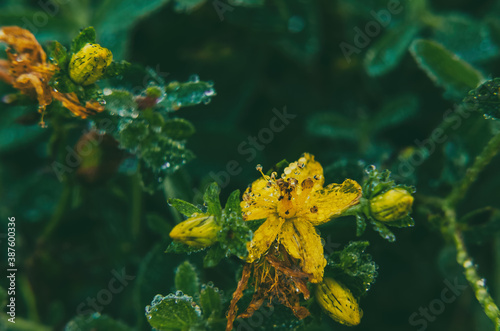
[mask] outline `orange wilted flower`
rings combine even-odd
[[[42,120],[40,124],[44,126],[43,115],[46,107],[51,104],[54,98],[62,103],[64,107],[68,109],[77,116],[84,118],[88,115],[103,111],[105,108],[96,101],[86,102],[85,106],[82,106],[75,93],[61,93],[49,85],[51,78],[60,68],[53,64],[48,62],[46,53],[31,32],[16,26],[8,26],[0,29],[0,42],[6,43],[9,47],[7,51],[8,60],[0,59],[0,78],[11,85],[22,93],[32,97],[36,97],[39,104],[39,110],[42,114]]]

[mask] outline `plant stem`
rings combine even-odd
[[[464,198],[471,185],[475,182],[482,170],[488,165],[491,160],[500,150],[500,133],[492,137],[481,153],[476,157],[472,166],[468,169],[464,178],[453,189],[442,204],[442,208],[445,217],[442,229],[443,235],[449,238],[455,245],[457,252],[456,260],[458,264],[464,268],[464,274],[475,294],[476,298],[483,308],[484,312],[493,322],[495,326],[495,330],[500,331],[500,310],[489,293],[485,285],[485,280],[480,277],[477,269],[467,251],[462,236],[461,232],[457,225],[457,218],[455,208],[458,202]]]
[[[22,274],[19,278],[19,286],[21,294],[24,299],[25,303],[27,307],[27,314],[30,321],[36,322],[40,322],[40,321],[36,306],[36,299],[31,285],[26,275]]]
[[[480,277],[476,268],[466,249],[461,233],[456,228],[456,219],[454,214],[448,219],[450,222],[450,228],[453,228],[452,237],[454,243],[457,250],[457,263],[461,265],[464,269],[464,273],[467,280],[475,293],[476,298],[483,308],[485,313],[493,322],[495,326],[495,330],[500,330],[500,311],[489,293],[485,285],[485,280]]]
[[[464,198],[467,192],[471,185],[475,182],[478,177],[479,173],[489,164],[491,160],[500,150],[500,133],[498,133],[489,141],[487,145],[480,154],[476,157],[474,162],[472,166],[467,170],[466,174],[459,184],[453,188],[452,192],[448,195],[447,199],[447,203],[450,207],[454,207],[460,200]]]
[[[57,227],[61,221],[68,205],[70,199],[71,193],[71,186],[68,179],[64,179],[63,183],[64,187],[55,211],[50,220],[46,225],[41,235],[38,240],[38,244],[41,245],[50,237],[53,232]]]

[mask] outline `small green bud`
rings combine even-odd
[[[408,191],[402,188],[395,188],[376,196],[370,200],[370,206],[371,214],[376,220],[384,222],[390,222],[398,220],[408,215],[411,210],[414,198]]]
[[[315,291],[315,298],[323,310],[333,319],[339,323],[350,326],[354,326],[360,323],[363,313],[354,297],[348,288],[331,278],[325,277],[322,282],[317,285]]]
[[[170,236],[173,240],[178,241],[193,247],[207,247],[215,243],[217,234],[222,229],[216,224],[214,216],[206,214],[196,214],[193,216],[175,226],[170,233]]]
[[[112,63],[113,57],[111,51],[97,44],[88,43],[76,53],[73,54],[69,65],[69,74],[71,78],[75,83],[86,86],[94,83],[103,76],[108,66]]]

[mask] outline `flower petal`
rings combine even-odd
[[[264,219],[268,217],[273,213],[276,213],[277,201],[279,195],[277,185],[268,185],[268,180],[261,178],[252,183],[251,187],[247,188],[243,195],[243,201],[241,202],[241,206],[243,213],[243,218],[248,221],[253,220]]]
[[[271,214],[267,219],[254,233],[252,241],[247,244],[248,253],[247,262],[251,263],[258,259],[267,251],[278,235],[281,229],[284,222],[283,218],[278,217],[274,214]]]
[[[350,207],[358,203],[362,194],[361,187],[356,181],[348,179],[341,184],[331,184],[322,189],[316,190],[311,193],[303,209],[297,214],[307,219],[315,226],[328,222],[331,219],[339,216]]]
[[[34,36],[30,31],[16,26],[7,26],[0,29],[0,41],[4,42],[14,49],[18,54],[22,60],[27,61],[34,63],[42,64],[46,62],[46,54],[43,49]]]
[[[305,179],[310,178],[314,180],[314,189],[318,189],[322,187],[324,183],[323,169],[320,163],[314,160],[314,156],[305,152],[298,161],[290,163],[284,170],[285,179],[288,178],[293,178],[297,180],[298,184],[301,184]]]
[[[316,284],[323,279],[324,269],[327,260],[324,258],[323,247],[321,242],[321,238],[317,233],[313,225],[306,220],[300,218],[296,218],[286,221],[282,228],[279,239],[280,243],[284,246],[288,253],[293,257],[300,260],[300,264],[302,271],[313,275],[309,281]]]
[[[84,119],[89,115],[93,115],[104,110],[104,107],[95,101],[87,101],[85,107],[81,105],[79,99],[75,93],[61,93],[57,91],[53,91],[52,96],[57,100],[61,102],[63,106],[72,112],[76,116],[78,116]]]

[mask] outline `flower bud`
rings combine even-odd
[[[73,54],[69,65],[69,75],[74,82],[81,85],[89,85],[94,83],[104,75],[106,69],[112,62],[113,56],[110,50],[104,48],[97,44],[88,43],[76,53]]]
[[[322,308],[331,318],[340,323],[350,326],[359,325],[363,313],[351,292],[342,284],[334,280],[335,279],[325,277],[322,282],[316,286],[315,295],[316,300]]]
[[[370,204],[371,214],[376,220],[384,222],[390,222],[398,220],[408,215],[411,210],[414,198],[412,196],[408,191],[402,188],[394,188],[371,199]]]
[[[179,241],[190,246],[197,247],[207,247],[216,242],[216,237],[221,228],[216,224],[214,216],[206,214],[199,214],[191,217],[175,226],[170,233],[170,237],[174,240]]]

